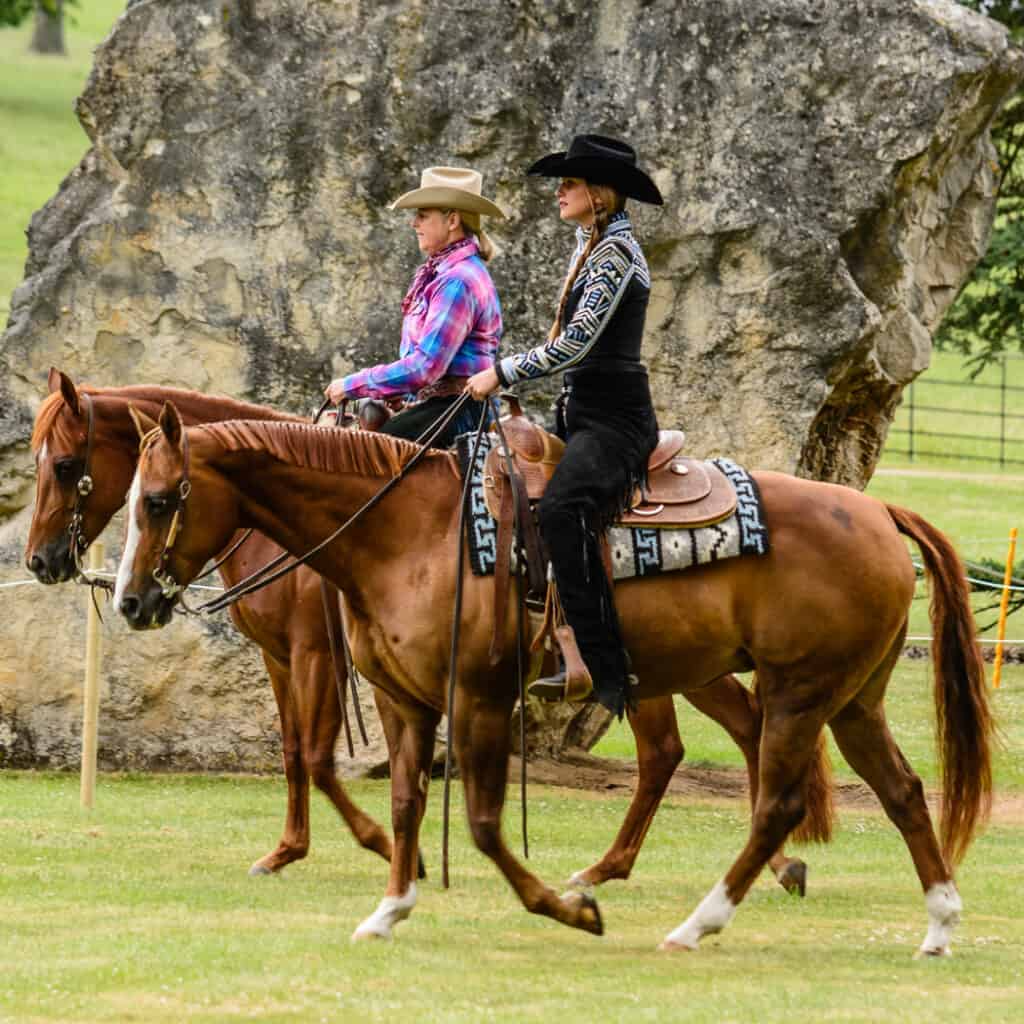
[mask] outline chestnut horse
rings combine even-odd
[[[695,948],[703,935],[723,930],[764,865],[804,816],[807,775],[824,726],[829,725],[847,761],[874,790],[906,842],[923,888],[929,923],[921,953],[945,954],[962,905],[951,873],[991,804],[991,720],[962,566],[945,536],[918,516],[844,487],[768,472],[757,472],[772,547],[768,556],[735,559],[617,585],[616,601],[639,683],[635,693],[640,702],[695,690],[732,671],[756,669],[763,715],[757,800],[748,842],[733,865],[688,918],[665,938],[661,948]],[[419,449],[408,442],[380,435],[291,424],[234,421],[186,429],[170,404],[145,442],[129,499],[128,533],[117,581],[114,604],[136,629],[166,621],[170,598],[152,576],[161,564],[180,585],[190,581],[241,525],[256,527],[299,556],[338,530]],[[412,869],[436,725],[444,708],[456,579],[460,482],[453,455],[433,451],[374,507],[315,555],[311,563],[344,592],[346,626],[357,668],[388,690],[407,726],[409,759],[420,769],[421,790],[395,817],[395,851],[387,894],[365,926],[379,933],[410,914],[417,898]],[[461,639],[451,734],[461,772],[471,833],[478,848],[494,861],[529,910],[595,934],[603,930],[597,905],[587,892],[556,893],[527,871],[510,852],[501,835],[517,657],[515,622],[507,623],[500,661],[492,668],[488,655],[493,626],[493,583],[464,570]],[[919,544],[932,581],[936,705],[943,775],[942,844],[936,839],[921,785],[887,730],[884,691],[905,637],[916,575],[901,533]]]
[[[48,584],[71,580],[76,571],[69,531],[78,481],[85,472],[90,417],[93,434],[88,471],[94,486],[81,505],[84,546],[97,537],[124,502],[137,464],[139,435],[129,408],[155,418],[166,401],[173,399],[187,422],[196,423],[235,418],[299,421],[294,417],[265,407],[176,389],[144,386],[113,389],[77,388],[67,375],[51,369],[48,394],[37,414],[32,444],[36,454],[36,501],[26,549],[26,565],[39,581]],[[384,829],[351,801],[335,774],[334,751],[342,720],[337,685],[332,671],[327,622],[320,590],[321,577],[314,570],[302,568],[230,609],[236,627],[259,647],[271,681],[281,723],[283,761],[288,790],[285,830],[277,846],[250,866],[252,875],[275,873],[307,854],[310,840],[309,779],[331,800],[359,843],[390,861],[393,843]],[[278,546],[260,534],[252,534],[219,569],[228,587],[282,552]],[[374,693],[388,743],[396,742],[403,724],[390,707],[387,695]],[[340,637],[341,623],[336,600],[329,603],[334,635]]]
[[[187,423],[202,423],[234,418],[289,421],[297,419],[269,408],[167,387],[79,388],[65,374],[51,370],[50,393],[37,414],[33,439],[37,468],[37,496],[26,552],[27,567],[45,584],[66,581],[76,573],[68,534],[77,482],[84,473],[90,416],[81,395],[90,399],[93,440],[89,469],[94,488],[82,505],[84,543],[96,538],[125,500],[138,457],[138,434],[130,409],[154,420],[165,402],[173,401]],[[319,590],[320,574],[304,567],[230,608],[237,628],[259,646],[271,679],[281,721],[288,800],[285,831],[277,847],[252,865],[252,874],[272,873],[305,856],[309,846],[309,779],[328,796],[362,845],[390,859],[392,841],[380,827],[353,804],[334,775],[334,751],[341,719]],[[577,876],[586,885],[629,876],[659,802],[683,754],[673,705],[669,697],[645,703],[630,719],[636,737],[640,772],[636,793],[620,833],[605,857]],[[745,756],[752,795],[756,794],[760,711],[748,691],[732,676],[690,695],[693,703],[729,731]],[[221,566],[221,575],[229,586],[272,559],[281,549],[262,535],[254,534]],[[810,837],[826,837],[830,826],[831,807],[826,764],[821,757],[807,832]],[[785,889],[803,892],[807,866],[779,851],[769,864]],[[388,746],[399,746],[403,725],[385,693],[374,691]],[[332,605],[334,635],[341,635],[338,608]]]

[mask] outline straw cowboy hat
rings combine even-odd
[[[580,178],[592,184],[604,184],[612,186],[623,196],[656,205],[663,205],[663,198],[653,180],[637,166],[637,157],[634,148],[623,141],[595,134],[585,134],[574,137],[568,150],[547,155],[530,166],[527,175],[566,178]]]
[[[451,209],[470,214],[483,215],[504,219],[505,215],[496,204],[482,195],[482,175],[477,171],[467,168],[443,167],[431,167],[422,171],[420,187],[405,193],[390,204],[389,209],[421,209],[428,208]]]

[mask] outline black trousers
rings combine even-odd
[[[380,432],[416,442],[460,397],[456,395],[432,398],[396,413],[381,427]],[[470,399],[432,443],[430,447],[441,449],[450,448],[459,434],[477,430],[483,403]]]
[[[629,504],[635,489],[644,479],[648,456],[656,444],[658,429],[645,373],[599,379],[581,373],[573,375],[564,406],[564,423],[567,447],[538,507],[538,519],[568,624],[572,626],[581,653],[593,678],[597,700],[621,716],[628,694],[628,664],[611,586],[601,559],[599,537]]]

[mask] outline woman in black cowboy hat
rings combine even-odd
[[[529,167],[528,174],[561,179],[556,192],[561,220],[577,223],[576,248],[548,340],[530,351],[509,357],[470,378],[467,388],[478,400],[500,387],[566,370],[557,426],[568,446],[539,506],[538,517],[564,610],[587,670],[537,680],[530,692],[547,699],[597,700],[620,715],[628,698],[629,664],[599,546],[600,535],[630,503],[657,440],[658,429],[640,349],[650,290],[649,270],[625,209],[626,198],[659,205],[664,201],[652,179],[637,166],[635,150],[623,142],[596,134],[576,136],[567,151],[546,156]]]

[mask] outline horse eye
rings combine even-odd
[[[58,461],[54,464],[54,472],[58,481],[62,483],[71,483],[76,479],[77,473],[77,460],[69,458]]]
[[[167,509],[169,505],[169,501],[167,497],[160,495],[150,495],[145,497],[145,506],[148,513],[154,516],[158,516],[164,513]]]

